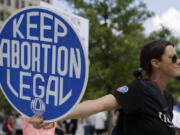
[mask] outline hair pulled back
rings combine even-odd
[[[142,79],[142,71],[146,71],[145,72],[148,77],[151,76],[153,71],[151,63],[151,59],[156,59],[161,60],[162,55],[164,54],[165,48],[169,45],[175,46],[170,42],[162,39],[156,39],[158,40],[153,40],[149,42],[146,43],[142,48],[140,54],[140,68],[137,69],[139,70],[134,71],[133,74],[136,79]]]

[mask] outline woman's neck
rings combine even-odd
[[[160,91],[163,96],[164,92],[164,88],[165,89],[167,84],[169,80],[169,79],[166,78],[159,75],[160,76],[156,75],[157,76],[153,75],[149,78],[149,80],[159,91],[160,89]]]

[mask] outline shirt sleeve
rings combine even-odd
[[[134,81],[129,84],[125,86],[123,86],[117,89],[112,95],[116,98],[117,102],[121,105],[123,111],[128,114],[134,113],[140,111],[141,107],[142,109],[143,103],[143,98],[142,94],[143,96],[142,88],[141,88],[142,86],[138,81]]]

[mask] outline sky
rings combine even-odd
[[[163,25],[170,29],[174,35],[180,38],[180,0],[143,0],[147,5],[148,10],[153,11],[155,14],[152,18],[147,20],[144,24],[145,30],[146,28],[146,33],[149,33],[153,31],[153,30],[157,30],[161,28],[161,25]]]
[[[180,0],[141,0],[146,4],[149,11],[153,11],[155,14],[152,18],[148,19],[144,24],[145,29],[145,33],[148,34],[154,30],[159,30],[161,27],[161,25],[165,26],[170,29],[175,36],[179,38],[180,38]],[[53,5],[57,7],[58,6],[59,8],[60,4],[62,8],[68,11],[70,11],[71,10],[67,7],[69,6],[63,2],[61,2],[65,0],[53,0]]]

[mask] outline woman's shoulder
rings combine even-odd
[[[141,82],[145,80],[134,80],[129,83],[128,84],[129,87],[139,87],[140,85],[140,87],[144,84]]]

